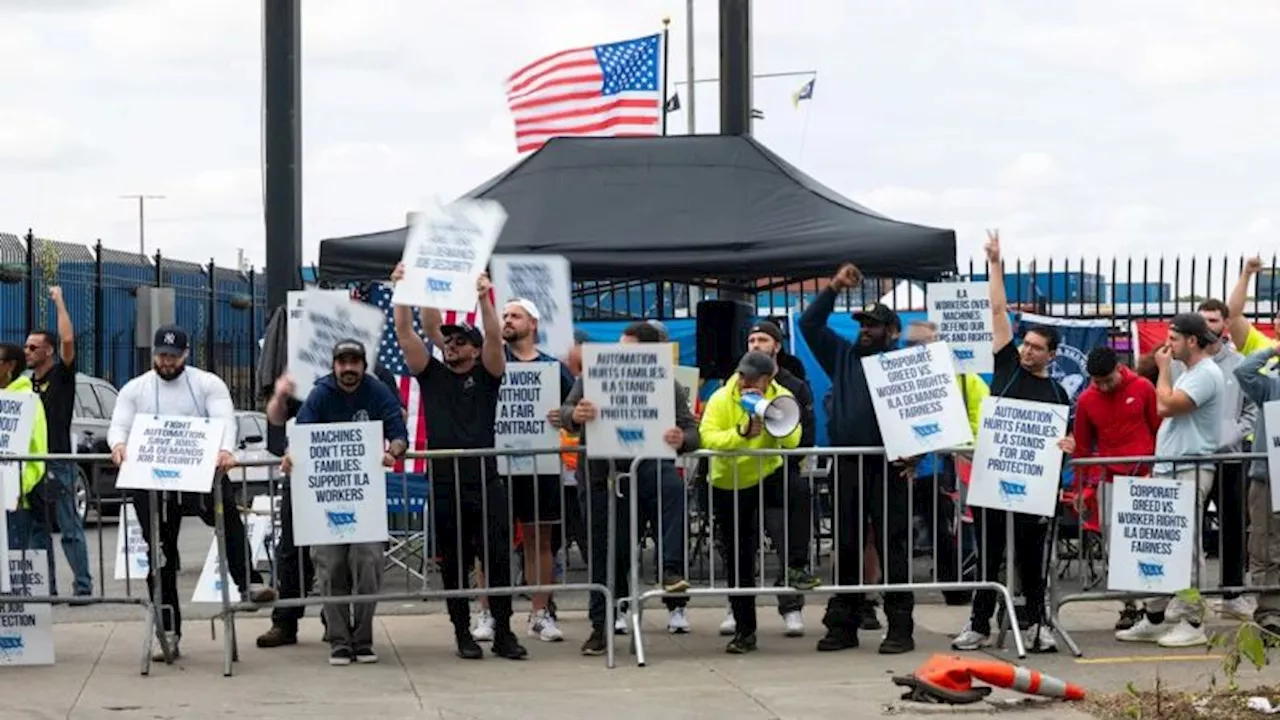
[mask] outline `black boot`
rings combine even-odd
[[[831,652],[855,648],[859,646],[857,630],[844,627],[829,627],[825,636],[818,641],[816,649],[820,652]]]
[[[510,660],[521,660],[527,657],[528,652],[520,643],[509,627],[500,627],[496,629],[491,651],[496,655]]]
[[[465,626],[459,628],[455,627],[455,638],[457,650],[456,653],[459,658],[471,660],[478,660],[484,657],[483,651],[471,635],[469,628]]]
[[[915,647],[913,636],[914,632],[914,623],[911,614],[894,613],[887,614],[888,626],[885,638],[879,648],[879,653],[887,655],[901,654],[913,651]]]

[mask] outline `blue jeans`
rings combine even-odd
[[[93,583],[82,519],[76,511],[75,496],[76,466],[70,462],[48,462],[47,466],[48,472],[44,486],[47,511],[56,517],[61,537],[61,547],[74,574],[74,595],[92,595]],[[57,596],[57,587],[54,556],[47,518],[38,518],[28,512],[23,512],[27,515],[21,536],[28,536],[32,545],[27,545],[28,549],[45,549],[49,551],[50,576],[50,593]],[[11,527],[10,538],[15,537]]]

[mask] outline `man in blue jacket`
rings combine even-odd
[[[861,326],[855,343],[840,336],[826,324],[839,295],[860,284],[861,274],[853,264],[845,263],[802,315],[798,323],[811,351],[832,382],[832,408],[827,422],[831,447],[884,448],[861,359],[896,348],[902,324],[896,312],[878,302],[852,314]],[[879,540],[887,583],[910,583],[911,557],[909,542],[912,513],[905,487],[889,489],[885,481],[898,476],[898,470],[888,471],[885,454],[839,456],[835,467],[835,517],[839,558],[836,582],[841,585],[861,585],[867,521],[871,523]],[[860,593],[832,595],[823,620],[828,632],[817,644],[818,651],[834,651],[857,647],[861,615],[866,596]],[[913,594],[909,592],[884,592],[884,607],[889,629],[878,651],[882,654],[898,654],[913,651]]]
[[[408,434],[399,400],[382,381],[367,375],[366,347],[360,341],[348,339],[336,344],[333,351],[333,373],[320,379],[299,410],[296,419],[297,424],[315,424],[381,421],[386,448],[382,460],[383,466],[392,467],[408,450]],[[380,590],[383,565],[383,542],[341,545],[325,545],[312,547],[312,556],[322,595],[376,595]],[[323,609],[330,646],[330,665],[348,665],[352,662],[375,663],[378,659],[372,647],[376,601],[351,604],[341,603],[325,604]],[[286,455],[281,467],[286,474],[292,469],[290,456]]]

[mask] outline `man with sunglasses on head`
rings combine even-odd
[[[407,305],[394,307],[395,332],[409,370],[417,376],[422,394],[429,450],[481,450],[495,447],[495,424],[500,390],[506,367],[501,325],[490,294],[491,284],[487,274],[480,274],[476,288],[483,332],[467,323],[445,324],[438,308],[420,308],[420,319],[427,339],[441,350],[441,359],[435,359],[423,338],[414,330],[412,311]],[[443,559],[441,571],[446,590],[461,589],[477,559],[482,559],[489,586],[501,588],[510,586],[510,524],[507,517],[508,494],[494,456],[430,460],[431,504],[437,546]],[[526,658],[527,652],[510,629],[512,597],[508,595],[492,595],[488,601],[495,625],[492,654],[515,660]],[[455,632],[458,657],[479,660],[485,655],[471,634],[468,599],[460,597],[445,601]],[[391,276],[392,283],[402,280],[405,268],[401,262]]]

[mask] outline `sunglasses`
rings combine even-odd
[[[24,346],[24,350],[30,351],[34,351],[39,350],[44,348],[44,346],[33,344],[28,344]]]
[[[469,338],[462,334],[455,334],[444,337],[444,345],[463,346],[467,346],[471,344]]]

